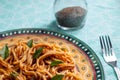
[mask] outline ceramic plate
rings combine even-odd
[[[44,34],[42,35],[46,34],[44,35],[54,36],[61,39],[66,40],[71,43],[78,47],[87,57],[88,59],[89,57],[89,61],[93,69],[94,76],[93,80],[104,80],[104,71],[101,63],[99,59],[95,53],[87,44],[82,41],[78,39],[73,36],[69,35],[65,33],[61,33],[57,32],[44,29],[32,28],[29,28],[25,29],[21,29],[13,30],[5,31],[0,33],[0,39],[7,38],[5,37],[10,38],[12,36],[16,36],[17,34],[17,36],[21,35],[32,34]]]

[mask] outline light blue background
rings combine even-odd
[[[98,37],[101,35],[106,35],[104,34],[110,35],[112,40],[116,55],[117,55],[119,68],[120,68],[120,0],[87,0],[88,4],[88,12],[86,25],[81,30],[69,31],[63,31],[57,28],[54,22],[55,18],[54,19],[53,8],[53,4],[54,0],[0,0],[0,32],[7,30],[22,28],[48,28],[57,31],[65,32],[74,36],[82,40],[90,46],[96,53],[100,59],[104,67],[106,80],[117,80],[117,79],[112,68],[105,63],[101,54],[100,46]]]

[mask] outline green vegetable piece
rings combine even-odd
[[[66,51],[66,48],[61,48],[62,51]]]
[[[0,54],[3,59],[6,59],[9,55],[9,50],[7,44],[0,50]]]
[[[36,50],[33,56],[33,59],[35,59],[39,57],[43,50],[43,47],[41,47],[37,50]]]
[[[53,76],[51,80],[62,80],[64,76],[65,75],[55,75],[54,78]]]
[[[13,71],[10,75],[15,78],[18,76],[18,73],[14,72]]]
[[[30,47],[30,49],[33,45],[33,40],[29,40],[27,43],[28,47]]]
[[[64,62],[60,61],[56,60],[57,61],[53,61],[50,65],[52,67],[62,63]]]

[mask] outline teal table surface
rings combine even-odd
[[[21,28],[44,28],[51,29],[55,31],[65,32],[74,36],[80,39],[86,43],[94,50],[101,61],[104,68],[105,74],[105,80],[117,80],[116,76],[112,68],[107,64],[105,62],[101,54],[101,51],[99,41],[99,36],[102,35],[110,35],[113,45],[116,54],[117,56],[119,69],[120,67],[120,4],[120,0],[87,0],[88,6],[88,12],[86,24],[83,28],[79,30],[69,31],[64,31],[60,29],[58,29],[55,23],[55,20],[53,12],[53,4],[54,0],[0,0],[0,32],[8,30],[16,29]]]

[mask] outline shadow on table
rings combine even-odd
[[[47,28],[50,30],[59,31],[57,32],[62,32],[63,30],[57,27],[57,25],[55,21],[52,21],[51,23],[47,25]]]
[[[57,26],[56,21],[52,21],[50,24],[47,25],[47,27],[49,30],[53,30],[58,32],[71,32],[71,31],[77,31],[77,30],[63,30],[61,29]],[[79,30],[79,29],[78,30]]]

